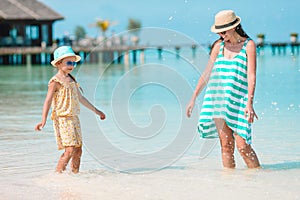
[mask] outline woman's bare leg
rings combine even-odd
[[[242,156],[245,162],[249,169],[250,168],[259,168],[260,166],[260,164],[257,156],[255,152],[251,146],[245,142],[245,139],[236,134],[235,136],[236,140],[236,144],[241,156]]]
[[[227,125],[223,119],[222,119],[216,118],[218,119],[214,119],[216,126],[219,135],[222,153],[222,157],[223,165],[225,168],[235,168],[234,152],[235,140],[234,142],[233,132]]]
[[[79,172],[80,164],[81,157],[82,153],[82,148],[80,147],[75,147],[71,162],[71,168],[73,173],[77,173]]]
[[[56,172],[62,173],[62,172],[66,170],[66,167],[74,152],[74,148],[73,146],[71,147],[67,147],[66,146],[65,151],[61,156],[59,160],[56,168]]]

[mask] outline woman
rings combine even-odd
[[[223,165],[226,168],[235,168],[234,151],[235,143],[248,168],[256,168],[261,167],[255,152],[251,146],[251,124],[257,116],[253,108],[253,102],[256,80],[256,48],[255,44],[243,30],[240,23],[241,19],[231,10],[223,10],[216,14],[214,24],[211,28],[211,31],[218,34],[221,38],[213,45],[208,64],[204,72],[200,78],[192,97],[187,107],[187,116],[190,117],[197,97],[203,88],[207,85],[198,125],[198,130],[203,138],[213,138],[219,136],[221,145]]]

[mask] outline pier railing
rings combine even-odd
[[[168,45],[157,45],[145,46],[141,45],[131,46],[113,46],[109,47],[101,46],[90,46],[86,47],[78,46],[73,46],[74,51],[84,57],[85,62],[96,63],[103,63],[114,62],[123,63],[128,66],[129,62],[129,53],[133,55],[132,60],[135,65],[137,63],[137,51],[140,55],[139,59],[140,63],[143,63],[145,58],[144,51],[149,48],[153,49],[157,49],[158,54],[158,58],[161,58],[162,50],[165,49],[173,49],[176,53],[176,57],[179,58],[181,48],[185,48],[187,47],[191,48],[193,57],[196,55],[196,49],[200,47],[209,49],[211,47],[208,45],[184,44],[178,45]],[[57,47],[0,47],[0,65],[25,65],[30,66],[36,64],[49,64],[52,59],[53,61],[53,52]],[[257,53],[260,54],[267,50],[264,48],[269,47],[271,50],[273,55],[286,54],[289,47],[290,53],[294,55],[299,54],[300,43],[295,42],[293,43],[271,43],[257,44]]]
[[[126,65],[129,65],[129,59],[136,65],[138,58],[137,59],[138,54],[140,63],[144,63],[145,55],[144,53],[145,49],[157,49],[158,53],[158,57],[161,58],[161,54],[163,49],[173,49],[176,53],[177,58],[180,53],[180,49],[186,47],[191,47],[194,56],[197,46],[198,45],[193,44],[189,44],[173,45],[167,44],[165,45],[155,45],[147,46],[143,45],[127,46],[89,46],[85,47],[79,46],[72,46],[73,50],[84,58],[84,62],[93,63],[108,63],[112,62],[123,63]],[[53,53],[56,48],[57,47],[0,47],[0,65],[27,65],[29,66],[37,64],[49,64],[52,59],[53,61]],[[132,59],[128,58],[130,53],[132,55]]]

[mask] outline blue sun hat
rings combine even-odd
[[[75,61],[75,62],[79,62],[81,59],[81,57],[75,54],[73,50],[70,46],[62,46],[58,48],[54,51],[54,59],[55,60],[51,61],[51,63],[54,67],[58,67],[56,65],[56,63],[62,59],[67,57],[74,56],[76,60]]]

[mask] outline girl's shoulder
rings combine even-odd
[[[49,80],[48,85],[50,85],[52,83],[58,83],[62,85],[63,83],[56,75],[54,76]]]

